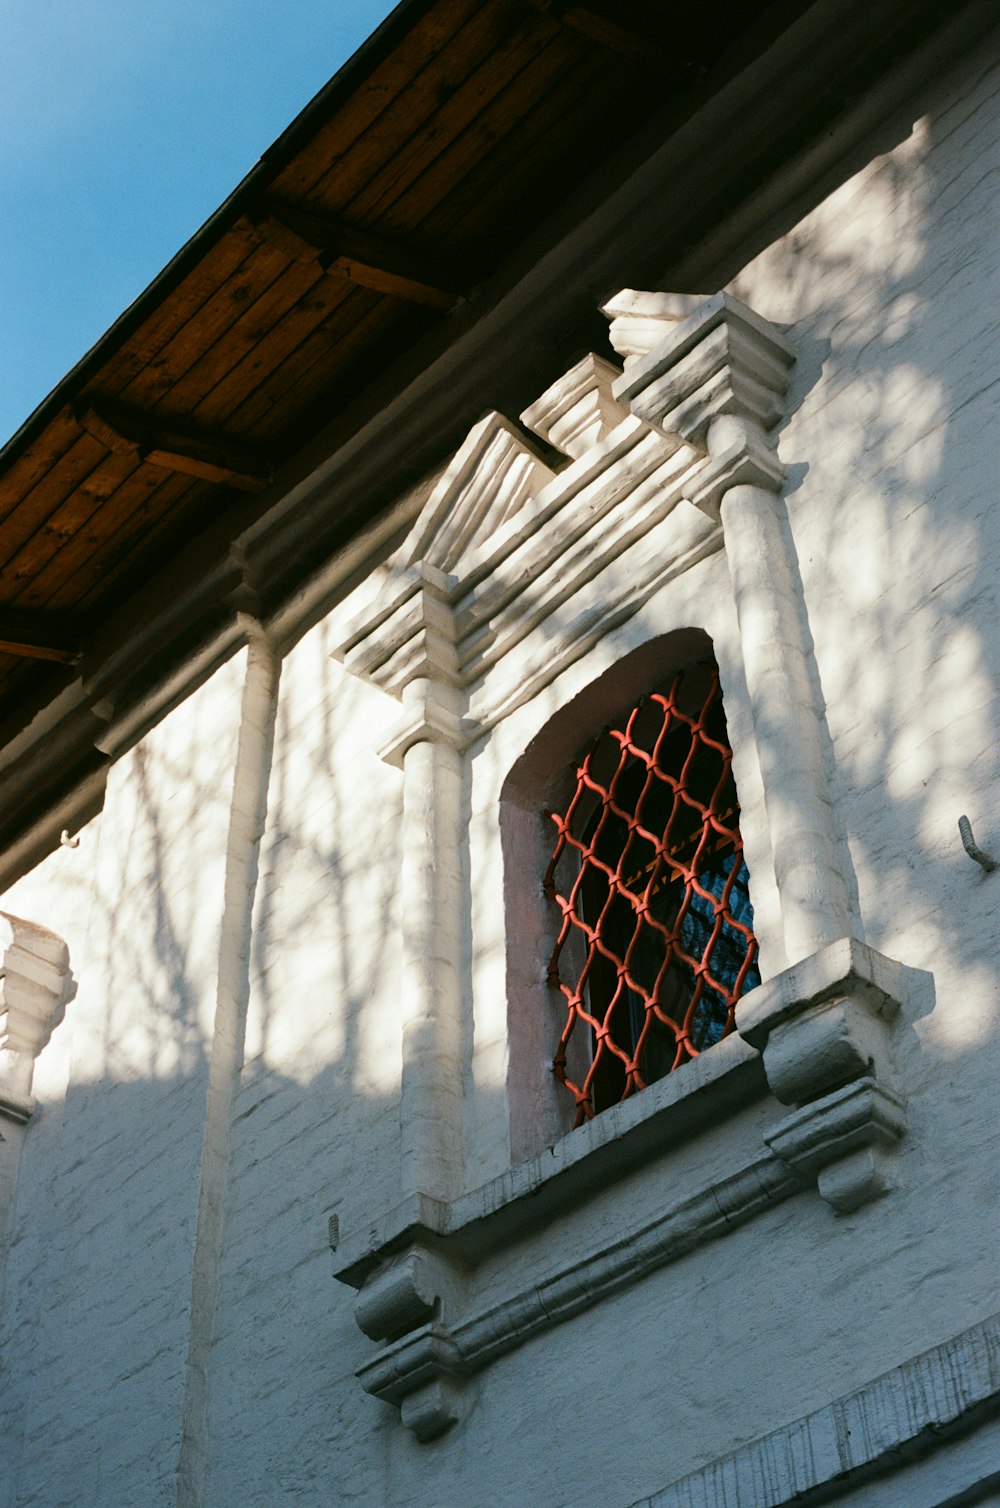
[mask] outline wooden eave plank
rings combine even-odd
[[[253,220],[254,233],[284,249],[289,258],[322,268],[325,273],[386,294],[441,310],[450,310],[463,297],[462,283],[466,281],[428,255],[416,253],[404,243],[389,241],[354,225],[349,225],[329,216],[271,200],[263,203],[259,217]]]
[[[134,474],[141,464],[135,452],[127,455],[110,454],[93,470],[85,483],[71,490],[62,501],[5,562],[2,573],[8,599],[18,602],[26,591],[37,605],[46,599],[35,592],[36,582],[53,558],[67,551],[78,556],[83,564],[100,536],[100,516],[108,501]]]
[[[367,207],[390,232],[418,215],[426,233],[440,203],[473,168],[543,104],[547,93],[558,89],[570,66],[564,48],[551,46],[534,58],[531,69],[511,74],[504,89],[484,103],[479,115],[459,134],[443,144],[439,152],[414,183],[396,182],[392,189],[388,185],[378,203]],[[532,128],[529,139],[519,140],[521,167],[532,177],[537,171],[535,155],[537,134]],[[503,203],[508,200],[506,179],[499,178],[484,184],[482,196],[486,204],[500,205],[496,184],[503,184]],[[524,226],[520,219],[507,239],[512,240],[523,234]],[[449,244],[448,237],[440,236],[441,244]],[[547,185],[551,194],[551,179]]]
[[[18,584],[11,588],[11,600],[18,604],[36,607],[48,606],[50,588],[48,584],[54,571],[59,580],[78,571],[85,576],[90,569],[94,552],[100,549],[103,538],[117,527],[124,498],[129,512],[133,511],[156,489],[163,474],[145,470],[135,457],[133,470],[122,477],[116,490],[79,523],[79,528],[72,534],[64,526],[58,533],[47,537],[37,533],[23,545],[21,559],[23,566]],[[124,466],[125,458],[107,457],[107,468]],[[66,500],[67,517],[76,500],[72,497]]]
[[[150,413],[185,417],[263,341],[301,301],[309,299],[323,275],[318,267],[288,262],[283,254],[278,254],[284,263],[283,270],[254,298],[247,300],[239,314],[215,340],[205,344],[187,368],[169,387],[163,384],[155,400],[149,407]]]
[[[361,300],[351,285],[321,277],[307,297],[294,306],[194,407],[191,419],[206,426],[224,426],[232,435],[254,441],[259,437],[241,418],[245,404],[263,384],[269,383],[283,415],[288,413],[293,403],[287,388],[286,360],[316,334],[326,346],[338,346],[360,315],[362,303],[377,296],[366,293]]]
[[[418,306],[397,304],[380,299],[380,307],[373,310],[344,345],[348,350],[339,350],[328,359],[321,354],[315,365],[301,380],[296,391],[297,402],[294,416],[286,433],[298,445],[304,444],[320,429],[335,421],[369,384],[384,372],[398,356],[401,349],[410,345],[424,334],[432,316]]]
[[[271,435],[277,427],[284,436],[292,432],[300,444],[304,437],[301,432],[302,415],[316,404],[326,402],[331,383],[340,375],[352,376],[360,360],[371,351],[376,359],[387,362],[398,353],[397,332],[414,320],[425,321],[430,317],[416,306],[399,304],[362,289],[351,289],[350,306],[356,318],[333,331],[322,326],[314,330],[276,367],[232,414],[228,422],[235,433],[253,432],[258,426]],[[331,407],[328,417],[332,419],[336,411]]]
[[[408,49],[406,70],[395,72],[389,60],[371,77],[364,94],[346,102],[310,148],[304,150],[273,179],[271,189],[280,197],[297,203],[314,197],[319,184],[335,185],[330,192],[319,195],[333,212],[343,212],[343,205],[336,202],[336,184],[342,185],[342,195],[350,199],[375,168],[403,146],[413,134],[422,131],[446,97],[457,88],[480,59],[502,43],[512,12],[520,0],[443,0],[415,30],[413,47]]]
[[[79,611],[103,615],[111,611],[132,592],[132,584],[137,577],[142,578],[162,560],[172,547],[179,548],[189,538],[192,519],[202,521],[211,514],[212,496],[210,485],[173,474],[152,500],[148,511],[126,519],[95,556],[93,569],[88,576],[68,577],[52,591],[51,606],[72,602]]]
[[[0,521],[12,514],[22,503],[31,491],[59,465],[79,440],[79,428],[69,406],[61,410],[37,439],[14,462],[10,468],[0,479]]]
[[[247,254],[233,275],[216,289],[188,322],[178,329],[160,350],[155,358],[114,395],[117,400],[139,409],[152,409],[245,312],[246,307],[262,295],[287,269],[287,259],[273,249],[251,244],[243,237]],[[97,379],[88,386],[90,390],[98,389]]]
[[[95,540],[85,560],[68,548],[52,558],[30,587],[17,596],[17,604],[53,610],[81,610],[96,605],[106,609],[104,581],[119,568],[126,554],[150,539],[162,517],[202,517],[206,484],[176,473],[156,472],[151,469],[135,476],[133,490],[125,486],[101,516]],[[151,544],[146,563],[157,558]]]
[[[0,532],[0,570],[23,545],[106,458],[107,453],[104,447],[90,436],[78,429],[76,440],[57,465],[37,482],[6,519]]]
[[[543,27],[521,25],[503,35],[492,48],[458,75],[457,68],[446,95],[419,129],[411,129],[405,139],[394,144],[391,151],[382,152],[348,198],[346,181],[340,173],[329,173],[313,190],[310,198],[351,222],[374,223],[381,202],[421,176],[429,165],[454,138],[469,129],[485,107],[506,85],[528,71],[536,54],[550,42]],[[522,19],[531,15],[524,9],[518,13]]]
[[[486,8],[480,0],[445,0],[430,9],[398,43],[394,51],[375,68],[365,83],[342,102],[335,113],[274,176],[271,184],[292,199],[300,199],[335,165],[342,162],[378,119],[399,100],[444,49],[453,46],[456,33]]]
[[[91,380],[104,391],[120,396],[134,380],[149,368],[177,336],[197,318],[222,287],[238,276],[253,249],[241,235],[228,232],[208,248],[202,258],[118,350],[107,359]]]
[[[608,70],[596,59],[555,81],[525,115],[518,130],[497,142],[452,186],[426,218],[427,232],[451,245],[466,247],[496,243],[498,213],[503,208],[490,193],[491,184],[502,180],[520,205],[521,215],[530,220],[553,205],[552,182],[559,181],[562,195],[572,191],[594,164],[587,132],[581,124],[576,102],[581,86],[589,91],[605,119],[612,119],[622,91],[608,80]]]
[[[527,14],[517,0],[511,5],[484,6],[464,29],[460,40],[412,83],[404,95],[393,101],[370,129],[339,162],[331,162],[305,194],[290,195],[281,182],[275,183],[275,194],[314,206],[353,223],[367,223],[366,205],[381,192],[379,184],[385,176],[415,178],[446,141],[478,107],[475,96],[482,88],[491,93],[490,81],[511,67],[511,54],[525,67],[544,38],[538,38],[538,26],[524,24]],[[556,34],[564,35],[557,26],[552,29]]]

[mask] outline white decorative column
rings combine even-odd
[[[464,1162],[463,1119],[463,1002],[461,962],[467,901],[462,875],[465,811],[462,704],[451,599],[454,579],[422,559],[402,569],[371,615],[358,624],[338,654],[347,667],[402,701],[401,712],[388,742],[377,752],[403,774],[400,886],[402,1055],[400,1113],[401,1189],[404,1205],[444,1207],[462,1191]],[[458,1417],[458,1395],[451,1376],[449,1343],[437,1330],[460,1283],[448,1264],[416,1237],[403,1243],[365,1285],[355,1306],[358,1325],[371,1337],[382,1341],[423,1323],[408,1387],[399,1393],[390,1386],[383,1395],[401,1406],[405,1422],[420,1439],[432,1439],[450,1427]]]
[[[47,929],[5,913],[0,913],[0,1240],[4,1234],[15,1183],[23,1129],[35,1105],[31,1092],[35,1060],[64,1016],[66,1006],[77,990],[70,970],[67,944]]]
[[[442,1200],[456,1196],[462,1184],[462,999],[460,975],[461,932],[464,909],[461,863],[463,836],[463,765],[460,751],[457,691],[447,681],[420,677],[404,687],[404,721],[398,737],[382,755],[404,770],[401,883],[402,961],[402,1045],[401,1146],[403,1194],[423,1193]]]
[[[494,535],[552,475],[518,431],[498,414],[489,414],[475,426],[430,495],[408,540],[387,567],[383,592],[351,626],[334,655],[352,672],[402,702],[399,718],[379,756],[403,771],[403,820],[401,836],[402,1021],[403,1049],[401,1106],[402,1194],[447,1201],[463,1191],[463,1078],[467,1056],[462,977],[469,897],[461,874],[466,837],[464,752],[477,733],[474,721],[462,715],[468,699],[459,654],[462,563]]]
[[[767,1139],[777,1154],[806,1176],[817,1176],[821,1192],[838,1211],[848,1211],[889,1186],[882,1153],[904,1133],[903,1103],[892,1088],[887,1024],[898,1010],[903,970],[856,942],[857,920],[843,872],[827,767],[828,736],[798,568],[782,489],[784,474],[771,434],[781,414],[795,351],[783,334],[728,293],[702,299],[626,291],[608,306],[612,342],[627,361],[613,394],[636,415],[665,435],[681,436],[705,455],[705,463],[689,493],[694,504],[721,520],[740,633],[744,671],[760,767],[789,969],[747,996],[737,1009],[737,1029],[761,1053],[773,1094],[797,1110]]]
[[[768,434],[781,414],[795,351],[785,337],[743,304],[724,293],[701,301],[679,322],[675,300],[666,295],[670,333],[643,357],[631,361],[614,391],[641,418],[707,452],[708,461],[691,500],[721,519],[740,632],[744,667],[760,764],[788,958],[795,962],[852,931],[852,911],[838,859],[838,843],[824,764],[824,724],[786,507],[781,494],[783,471]],[[658,295],[645,295],[650,317]]]
[[[403,773],[400,888],[401,948],[402,1077],[400,1113],[402,1193],[444,1200],[454,1197],[461,1189],[463,1157],[462,1119],[461,984],[460,976],[464,903],[461,876],[463,833],[463,779],[461,703],[449,576],[422,560],[410,566],[341,653],[344,663],[401,701],[401,711],[390,738],[377,752]]]

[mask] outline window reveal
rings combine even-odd
[[[558,835],[543,887],[560,912],[559,932],[548,968],[549,982],[563,996],[567,1015],[552,1070],[577,1102],[577,1124],[661,1078],[732,1031],[736,1001],[760,981],[732,762],[716,666],[707,663],[680,672],[667,694],[654,693],[638,703],[618,727],[608,727],[585,753],[576,771],[575,789],[563,813],[549,813]]]

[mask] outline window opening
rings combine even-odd
[[[575,789],[563,813],[549,812],[558,834],[543,886],[560,913],[560,928],[548,969],[549,982],[563,996],[567,1015],[552,1070],[576,1100],[577,1124],[669,1073],[719,1041],[733,1029],[735,1005],[760,979],[732,762],[716,665],[702,664],[679,672],[668,692],[643,697],[618,727],[607,727],[584,754],[575,772]]]

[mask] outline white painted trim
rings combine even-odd
[[[892,1471],[914,1454],[939,1450],[948,1432],[975,1423],[974,1409],[986,1416],[1000,1410],[1000,1315],[994,1315],[823,1407],[727,1455],[630,1506],[634,1508],[782,1508],[806,1504],[822,1488],[824,1503],[850,1494],[877,1471]],[[911,1504],[913,1500],[889,1480],[884,1505]]]
[[[521,1238],[566,1205],[591,1197],[688,1135],[767,1093],[760,1056],[734,1035],[643,1092],[593,1118],[534,1157],[515,1166],[488,1183],[449,1202],[419,1194],[408,1197],[397,1209],[375,1218],[361,1231],[337,1245],[335,1275],[347,1285],[360,1290],[382,1262],[417,1239],[451,1242],[464,1261],[475,1261],[504,1242]]]

